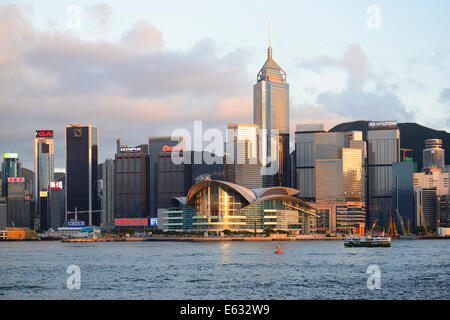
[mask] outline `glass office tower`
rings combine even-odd
[[[8,196],[8,178],[14,178],[18,177],[18,171],[20,166],[18,153],[3,153],[2,174],[2,196],[4,197]]]
[[[34,141],[34,172],[35,176],[34,183],[35,197],[37,205],[37,216],[41,218],[41,228],[46,231],[50,226],[50,207],[45,203],[41,208],[40,204],[47,201],[47,192],[44,200],[40,200],[40,191],[50,192],[49,187],[51,181],[54,181],[54,134],[53,130],[36,130],[36,133]]]
[[[78,220],[84,220],[86,224],[93,225],[100,225],[100,213],[93,213],[90,211],[99,209],[98,190],[98,129],[90,125],[68,125],[66,128],[65,146],[66,150],[66,210],[73,213],[77,207],[77,211],[86,211],[77,215]],[[72,219],[76,216],[72,213],[67,215],[67,219]]]
[[[289,144],[289,85],[286,81],[286,72],[272,59],[272,49],[269,45],[268,52],[268,57],[265,63],[257,75],[257,83],[253,86],[254,100],[254,123],[257,124],[262,131],[261,138],[261,156],[262,166],[271,167],[270,159],[278,160],[278,172],[274,175],[267,175],[263,176],[263,185],[266,187],[278,185],[287,185],[289,181],[288,172]],[[278,130],[278,139],[272,130]]]
[[[392,207],[392,163],[400,161],[400,132],[397,127],[396,122],[370,122],[367,134],[367,147],[368,169],[367,185],[368,195],[367,203],[368,211],[367,227],[372,225],[378,217],[377,225],[387,229],[389,224],[389,211]]]

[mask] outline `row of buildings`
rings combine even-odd
[[[257,76],[257,81],[253,88],[254,112],[253,123],[232,123],[227,126],[224,155],[216,155],[188,150],[183,137],[149,137],[148,143],[132,146],[122,144],[121,139],[117,139],[115,156],[98,164],[98,129],[91,125],[68,125],[65,130],[65,173],[54,171],[54,130],[37,130],[34,142],[34,172],[21,168],[17,153],[3,153],[2,180],[2,197],[0,201],[0,227],[29,227],[36,230],[55,229],[62,226],[96,225],[110,228],[131,218],[151,218],[163,230],[185,231],[262,230],[270,228],[299,232],[346,233],[371,227],[375,224],[386,229],[392,223],[409,230],[426,225],[432,230],[448,226],[449,202],[449,170],[445,165],[442,141],[435,139],[427,140],[423,172],[416,172],[413,162],[401,157],[400,132],[395,121],[370,122],[367,131],[325,132],[323,124],[298,124],[295,131],[295,150],[289,153],[289,85],[286,79],[286,73],[274,60],[269,46],[267,59]],[[173,162],[173,154],[185,159],[180,163]],[[214,164],[204,160],[215,157]]]

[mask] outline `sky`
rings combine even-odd
[[[400,122],[415,122],[439,130],[450,131],[450,9],[450,1],[369,1],[359,0],[337,1],[198,1],[110,1],[106,2],[66,0],[14,1],[0,0],[0,152],[17,152],[24,166],[33,170],[33,141],[36,129],[51,129],[55,130],[55,167],[64,169],[64,127],[72,123],[92,124],[99,129],[99,161],[114,157],[116,138],[122,138],[123,143],[132,146],[147,143],[150,136],[169,135],[176,129],[185,128],[192,131],[194,121],[203,120],[203,128],[225,129],[228,122],[253,123],[253,87],[258,72],[266,60],[269,35],[275,61],[287,72],[287,80],[290,86],[290,128],[293,143],[296,123],[324,123],[326,130],[342,122],[357,120],[396,120]]]

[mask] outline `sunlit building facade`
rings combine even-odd
[[[218,232],[227,229],[233,231],[255,231],[260,232],[266,229],[272,229],[289,230],[298,233],[309,233],[314,230],[317,216],[314,209],[308,204],[295,197],[299,190],[285,187],[275,187],[255,189],[249,189],[229,182],[213,180],[207,180],[196,184],[190,189],[185,197],[174,198],[172,208],[159,209],[158,219],[160,228],[166,231],[175,230],[179,231]]]
[[[289,143],[289,85],[286,81],[286,72],[272,59],[272,49],[269,45],[268,52],[268,57],[265,63],[257,75],[257,83],[253,86],[254,102],[254,123],[258,125],[262,132],[260,137],[261,141],[261,158],[263,167],[268,167],[275,165],[271,160],[276,160],[278,166],[278,170],[274,170],[275,175],[263,175],[263,183],[265,187],[274,186],[285,186],[289,183],[288,171]],[[278,130],[278,137],[276,134]]]

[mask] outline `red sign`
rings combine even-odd
[[[15,177],[11,178],[8,178],[8,182],[25,182],[24,178],[22,177],[13,178]]]
[[[25,196],[25,200],[31,200],[31,197],[29,196]]]
[[[115,226],[147,226],[148,222],[148,219],[146,218],[116,218],[115,221]]]
[[[182,151],[183,149],[183,147],[181,146],[169,146],[165,145],[164,147],[163,145],[163,150],[164,152],[169,151]]]
[[[53,138],[53,130],[36,130],[36,137],[45,138]]]
[[[50,189],[63,189],[62,181],[51,181],[50,184]]]

